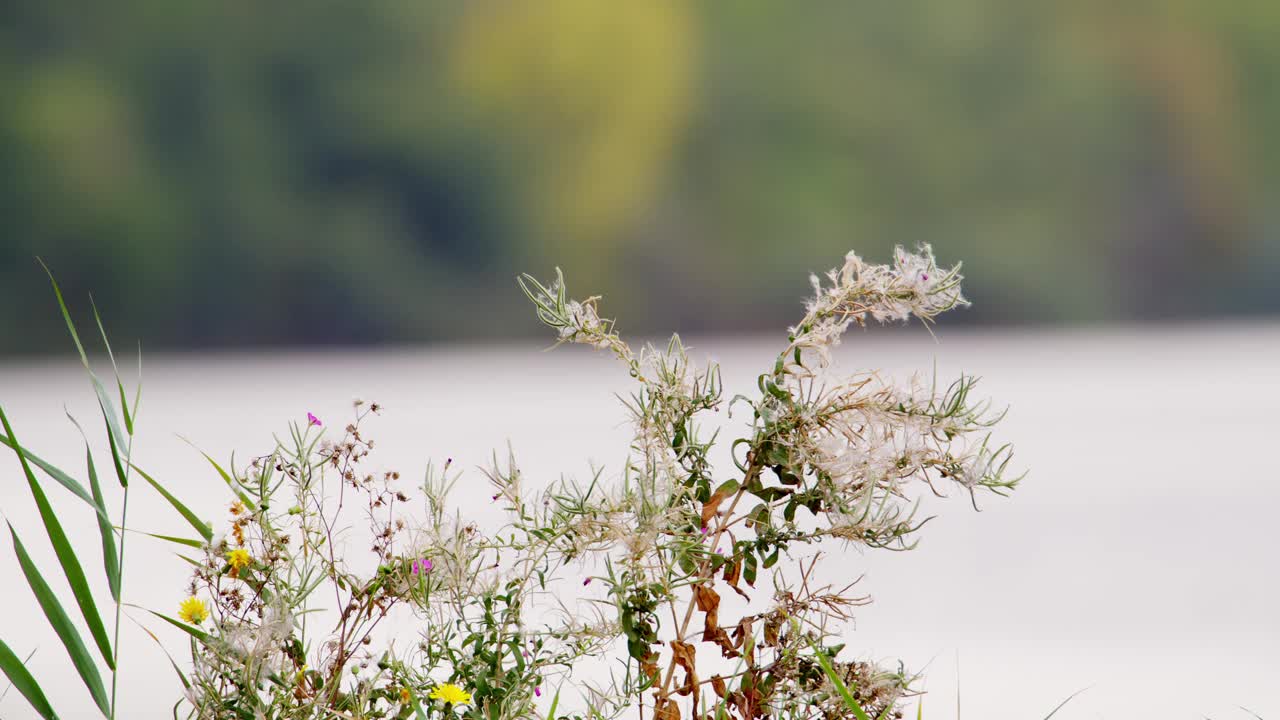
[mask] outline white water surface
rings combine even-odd
[[[1280,482],[1272,453],[1280,443],[1280,325],[986,332],[942,329],[937,342],[923,331],[851,334],[837,354],[842,369],[880,368],[899,376],[935,368],[943,379],[961,370],[983,376],[979,391],[1012,408],[996,437],[1016,444],[1015,463],[1031,472],[1012,499],[984,498],[977,514],[963,495],[927,507],[941,515],[926,527],[920,547],[911,553],[859,552],[828,558],[875,598],[846,638],[858,654],[925,669],[925,718],[1043,718],[1067,695],[1088,687],[1054,718],[1240,718],[1280,718]],[[516,344],[416,350],[147,356],[136,461],[208,518],[223,517],[227,489],[179,434],[221,460],[269,450],[272,436],[310,411],[336,426],[346,421],[352,396],[380,401],[387,410],[367,428],[378,443],[376,464],[418,478],[429,459],[451,458],[468,472],[454,497],[479,519],[492,511],[479,466],[509,441],[529,482],[590,475],[592,461],[610,475],[625,455],[629,429],[613,392],[626,393],[630,380],[616,362],[585,349]],[[105,482],[112,480],[92,393],[77,362],[67,358],[0,363],[0,400],[24,445],[83,478],[83,445],[63,406],[89,427]],[[65,719],[98,716],[22,579],[7,537],[0,541],[0,636],[21,655],[39,648],[30,664]],[[168,662],[150,638],[126,621],[121,691],[124,718],[168,718],[180,690]],[[127,547],[126,600],[169,610],[184,594],[186,567],[164,544],[132,536]],[[755,375],[770,365],[778,344],[767,338],[689,340],[693,355],[722,362],[727,396],[753,392]],[[53,561],[16,459],[6,450],[0,465],[0,509],[45,564]],[[162,533],[190,534],[159,497],[141,485],[131,498],[130,525]],[[51,481],[45,484],[75,541],[97,548],[93,514]],[[3,720],[35,717],[15,690],[0,702]],[[182,660],[182,638],[131,611],[159,634]],[[104,586],[96,551],[84,559],[92,583]]]

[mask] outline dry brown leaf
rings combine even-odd
[[[681,716],[677,703],[669,698],[659,698],[656,703],[653,715],[653,720],[680,720]]]
[[[717,674],[712,676],[711,680],[712,688],[716,695],[722,699],[726,698],[727,694],[727,689],[723,678]]]
[[[711,519],[716,515],[718,508],[724,500],[735,492],[737,488],[731,486],[718,488],[703,505],[701,517],[703,527],[708,527]]]

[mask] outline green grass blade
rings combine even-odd
[[[47,720],[56,720],[57,716],[47,698],[35,679],[26,668],[25,664],[4,642],[0,640],[0,668],[10,680],[15,688],[24,696],[41,717]]]
[[[226,484],[241,501],[252,511],[257,509],[256,505],[236,484],[230,473],[226,470],[208,454],[196,447],[189,441],[186,442],[199,452],[216,471]]]
[[[180,668],[173,657],[158,638],[151,630],[134,620],[135,624],[153,640],[165,655],[178,676],[184,689],[191,689],[191,684],[187,677]]]
[[[558,688],[553,699],[547,716],[547,720],[555,720],[556,716],[555,714],[560,698],[560,689]]]
[[[845,704],[858,720],[870,720],[869,716],[856,700],[844,682],[835,671],[829,659],[821,649],[811,642],[815,656],[824,672],[834,685],[841,696]]]
[[[8,525],[20,566],[47,619],[66,649],[80,677],[104,716],[111,716],[104,684],[92,658],[67,614],[34,564],[13,528]]]
[[[23,455],[18,451],[18,457],[48,536],[78,605],[94,639],[108,666],[114,669],[113,655],[106,630],[99,614],[82,567],[66,535],[60,522],[30,466]],[[10,437],[15,437],[7,418],[0,414],[0,422]]]
[[[199,540],[185,538],[165,535],[136,530],[129,530],[132,532],[168,542],[182,545],[198,549],[206,547],[206,543]]]
[[[110,418],[108,408],[102,407],[103,417],[107,420],[108,428],[107,436],[112,459],[117,478],[121,486],[127,488],[128,484],[128,475],[125,470],[124,462],[128,462],[128,457],[122,462],[119,451],[119,447],[110,429]]]
[[[19,445],[8,435],[0,434],[0,443],[19,453],[31,463],[38,467],[56,482],[91,506],[105,519],[107,516],[105,508],[97,504],[89,492],[77,481],[66,473],[35,455],[30,450]],[[0,414],[4,413],[0,408]]]
[[[120,377],[118,366],[96,304],[90,295],[90,303],[94,318],[112,366],[121,405],[121,410],[127,433],[131,436],[134,434],[133,420],[130,414],[128,402],[124,387]]]
[[[1048,720],[1053,717],[1053,716],[1073,699],[1080,694],[1091,688],[1093,686],[1089,686],[1078,690],[1070,695],[1060,703],[1046,716],[1044,720]]]
[[[113,600],[118,604],[120,599],[120,563],[114,534],[111,523],[105,512],[100,512],[97,517],[102,541],[104,568]],[[74,416],[67,412],[67,417],[77,429],[85,440],[87,469],[91,489],[96,506],[105,509],[105,501],[97,475],[96,468],[86,434]]]
[[[43,261],[38,259],[49,277],[64,320],[78,352],[83,365],[89,376],[100,403],[103,407],[110,431],[116,444],[122,446],[126,445],[125,438],[121,431],[117,420],[113,402],[101,382],[93,372],[60,289],[49,268]]]
[[[149,484],[153,486],[200,535],[207,542],[211,540],[213,534],[211,528],[203,522],[190,510],[151,476],[135,465],[131,465]]]
[[[104,567],[111,594],[114,601],[119,602],[120,598],[120,570],[114,531],[111,523],[101,516],[97,516],[100,531],[103,554]],[[91,450],[86,443],[86,452],[87,470],[91,488],[94,498],[100,505],[104,503]]]
[[[197,640],[206,643],[209,639],[209,635],[195,627],[179,620],[151,610],[147,611],[186,633]]]

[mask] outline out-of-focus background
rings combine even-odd
[[[31,321],[31,297],[44,297],[44,280],[32,257],[43,256],[72,294],[93,292],[119,334],[154,348],[349,345],[500,338],[531,333],[512,276],[562,266],[580,286],[605,293],[630,331],[755,331],[791,320],[807,271],[832,267],[850,246],[873,258],[897,244],[934,243],[944,260],[966,260],[975,307],[957,319],[975,323],[1083,323],[1254,314],[1280,311],[1280,224],[1275,203],[1280,175],[1280,5],[1267,0],[1059,2],[921,0],[889,3],[654,0],[640,3],[490,0],[461,3],[172,3],[130,0],[101,5],[45,0],[11,0],[0,15],[0,356],[61,349],[56,324]]]
[[[220,459],[249,456],[310,410],[339,425],[353,394],[388,405],[377,434],[386,464],[417,478],[429,458],[453,457],[470,474],[509,440],[531,479],[588,475],[591,461],[614,470],[625,453],[627,427],[611,393],[627,391],[626,373],[580,349],[552,353],[513,277],[563,267],[575,294],[605,294],[602,309],[631,338],[678,331],[725,366],[726,393],[750,392],[808,292],[806,274],[836,266],[849,249],[881,262],[895,244],[932,243],[942,263],[964,262],[972,308],[945,315],[935,332],[859,333],[842,345],[841,367],[986,375],[982,390],[1012,410],[1001,432],[1031,476],[1015,497],[972,513],[963,497],[928,508],[942,513],[913,554],[853,554],[830,561],[876,597],[849,636],[851,652],[925,669],[924,718],[1041,718],[1072,691],[1090,687],[1055,718],[1250,717],[1280,718],[1280,533],[1276,476],[1263,455],[1280,430],[1280,131],[1280,4],[1270,0],[786,2],[735,0],[203,3],[8,0],[0,13],[0,400],[26,445],[65,468],[81,468],[84,449],[62,406],[86,421],[96,411],[36,256],[53,269],[86,332],[91,292],[122,356],[140,341],[147,359],[138,461],[209,517],[220,517],[224,491],[177,432]],[[0,635],[59,689],[64,718],[95,713],[19,579],[0,589]],[[177,697],[166,659],[143,632],[127,623],[122,693],[131,717],[165,717]],[[162,545],[137,542],[127,600],[166,608],[183,591],[185,567]],[[16,462],[0,459],[0,512],[34,540],[41,532]],[[137,516],[153,531],[183,534],[162,501],[139,493]],[[13,691],[0,700],[4,720],[33,716]],[[92,518],[74,515],[73,534],[95,543]],[[0,576],[21,577],[4,540]]]

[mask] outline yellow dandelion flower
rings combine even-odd
[[[252,558],[248,551],[242,548],[237,548],[228,552],[226,556],[227,560],[233,571],[238,572],[252,563]]]
[[[202,623],[209,615],[208,610],[204,602],[198,598],[192,596],[185,599],[180,603],[178,612],[179,618],[186,622],[197,625]]]
[[[448,683],[444,683],[436,686],[429,695],[430,699],[442,701],[449,704],[465,704],[471,701],[471,694],[458,686]]]

